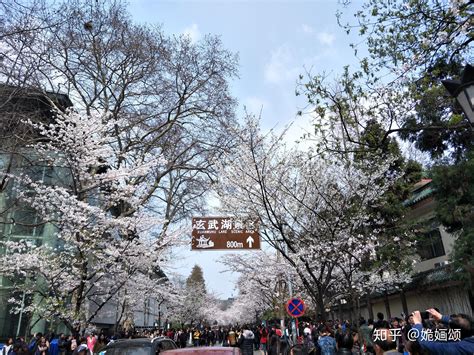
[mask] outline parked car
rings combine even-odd
[[[237,347],[192,347],[190,348],[184,348],[169,350],[167,350],[159,355],[241,355],[241,350]]]
[[[177,349],[177,346],[174,341],[166,337],[157,337],[155,338],[148,338],[126,339],[120,339],[110,343],[97,354],[102,355],[155,355],[167,350]]]

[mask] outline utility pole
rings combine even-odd
[[[287,280],[288,290],[290,300],[294,296],[293,292],[292,281],[290,276],[287,270],[285,268],[285,272]],[[299,336],[298,331],[295,320],[292,320],[291,324],[292,330],[292,338],[293,344],[296,344],[296,337]],[[288,255],[288,246],[286,242],[284,240],[283,244],[284,243],[285,254]]]
[[[16,335],[17,339],[19,337],[22,320],[23,313],[25,304],[25,295],[26,291],[23,291],[22,299],[21,304],[21,308],[20,310],[18,323]]]
[[[285,328],[284,299],[282,283],[283,281],[281,277],[280,276],[277,282],[277,300],[280,310],[280,327],[283,333],[284,335],[285,333]],[[277,264],[280,264],[282,256],[281,257],[281,253],[278,248],[277,251],[277,256],[276,254],[277,260]],[[284,268],[284,266],[282,263],[281,267]]]

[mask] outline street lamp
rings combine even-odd
[[[474,67],[468,64],[467,64],[464,69],[461,79],[455,80],[443,80],[442,82],[445,87],[450,94],[455,98],[462,108],[463,111],[472,125],[474,125]]]

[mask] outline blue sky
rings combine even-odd
[[[314,73],[327,72],[330,76],[340,74],[344,65],[356,65],[356,60],[349,45],[351,38],[338,26],[335,15],[337,8],[342,9],[337,0],[290,1],[276,0],[211,0],[207,1],[193,0],[131,0],[129,8],[135,21],[161,25],[165,33],[172,34],[187,33],[196,42],[206,34],[219,35],[226,48],[239,54],[240,62],[240,78],[231,83],[232,92],[239,102],[238,114],[242,114],[244,105],[248,111],[258,114],[262,108],[263,127],[267,129],[274,128],[281,129],[290,122],[295,121],[290,132],[290,139],[297,140],[310,126],[308,118],[297,118],[295,113],[305,105],[304,98],[295,96],[295,89],[299,74],[309,70]],[[199,252],[181,251],[180,261],[176,263],[176,270],[187,276],[195,263],[202,265],[208,288],[224,298],[235,295],[234,286],[235,275],[221,274],[222,266],[216,262],[223,252]],[[349,20],[361,4],[361,0],[354,0],[350,8],[344,10],[347,14]]]

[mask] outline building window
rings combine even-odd
[[[423,261],[438,257],[445,255],[445,251],[441,236],[439,229],[435,229],[425,234],[419,239],[417,249],[418,253]]]
[[[13,213],[11,218],[16,222],[11,225],[10,234],[14,236],[25,236],[37,237],[41,236],[43,231],[44,225],[39,218],[35,210],[26,206],[22,206],[22,210],[17,210]]]
[[[5,194],[5,204],[10,212],[7,217],[7,225],[9,229],[5,228],[5,232],[14,238],[18,238],[41,237],[44,229],[44,223],[35,209],[30,206],[27,202],[20,200],[17,192],[21,190],[27,197],[31,197],[34,192],[30,190],[28,186],[13,179],[13,183],[9,184]],[[33,160],[27,162],[24,158],[16,168],[19,173],[27,175],[33,181],[41,181],[47,184],[51,184],[52,180],[52,175],[54,171],[53,167],[45,165],[38,164]]]

